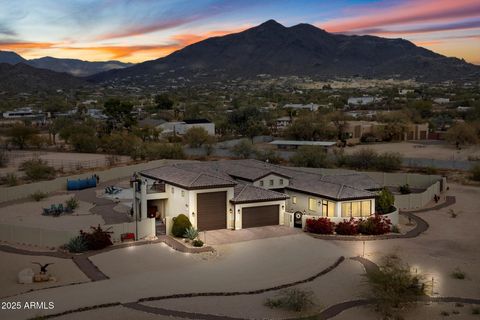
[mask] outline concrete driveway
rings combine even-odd
[[[200,239],[208,245],[219,245],[254,240],[278,237],[302,233],[302,229],[278,225],[272,226],[259,227],[237,230],[231,230],[225,229],[208,231],[200,233]]]

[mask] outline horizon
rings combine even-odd
[[[480,65],[480,40],[480,28],[480,2],[471,0],[451,1],[443,0],[439,1],[429,0],[416,1],[408,0],[344,0],[333,3],[307,0],[297,1],[264,1],[260,3],[251,1],[208,0],[195,2],[171,0],[160,3],[148,0],[132,2],[124,1],[68,1],[59,6],[53,1],[24,1],[0,5],[0,50],[14,52],[29,60],[48,56],[56,58],[77,59],[88,61],[101,61],[116,60],[124,62],[138,63],[163,57],[189,45],[211,37],[240,32],[272,19],[287,27],[302,23],[311,24],[328,32],[352,35],[370,35],[388,38],[401,38],[445,56],[463,59],[474,64]]]

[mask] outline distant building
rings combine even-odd
[[[322,147],[327,150],[327,149],[332,147],[336,145],[336,142],[330,141],[307,141],[287,140],[275,140],[269,143],[272,145],[276,145],[278,149],[298,149],[298,147],[305,146],[318,146]]]
[[[275,122],[275,127],[277,131],[281,131],[284,130],[289,127],[292,123],[292,118],[287,116],[283,117],[281,117],[276,119]]]
[[[373,135],[382,127],[386,124],[373,121],[347,121],[344,129],[347,136],[347,144],[357,144],[361,142],[361,138],[366,135]],[[428,123],[421,124],[408,124],[404,135],[395,139],[397,140],[403,141],[414,140],[424,140],[428,139]]]
[[[414,89],[399,89],[398,93],[401,95],[406,95],[410,93],[414,93]]]
[[[87,109],[86,115],[96,120],[106,120],[109,118],[102,112],[104,111],[100,109],[90,108],[91,109]]]
[[[162,128],[162,125],[167,122],[166,121],[162,119],[158,119],[146,118],[148,119],[143,119],[138,121],[138,126],[143,128],[144,127],[152,127],[157,129]]]
[[[38,117],[39,114],[34,112],[32,108],[17,108],[11,111],[7,111],[3,113],[3,118],[8,119],[25,119]]]
[[[317,111],[320,105],[311,103],[309,104],[285,104],[283,108],[287,108],[297,110],[304,110]]]
[[[347,103],[350,105],[366,105],[374,103],[376,101],[375,97],[369,96],[363,96],[361,97],[349,97]]]
[[[196,127],[200,127],[206,130],[209,135],[215,135],[215,124],[205,119],[192,119],[188,120],[174,122],[166,122],[160,125],[162,128],[164,134],[175,134],[182,135],[186,133],[190,129]]]
[[[450,100],[449,98],[436,98],[432,100],[434,101],[433,102],[437,103],[438,104],[447,104],[451,101]]]

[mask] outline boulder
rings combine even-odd
[[[18,273],[18,283],[23,284],[28,284],[33,283],[34,273],[34,271],[30,268],[25,268]]]

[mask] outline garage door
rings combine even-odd
[[[244,208],[242,210],[242,228],[247,228],[263,226],[274,225],[279,225],[279,205],[271,205],[269,206],[263,206]]]
[[[225,229],[227,221],[226,218],[226,192],[214,192],[210,193],[203,193],[197,194],[197,228],[202,231],[206,230]]]

